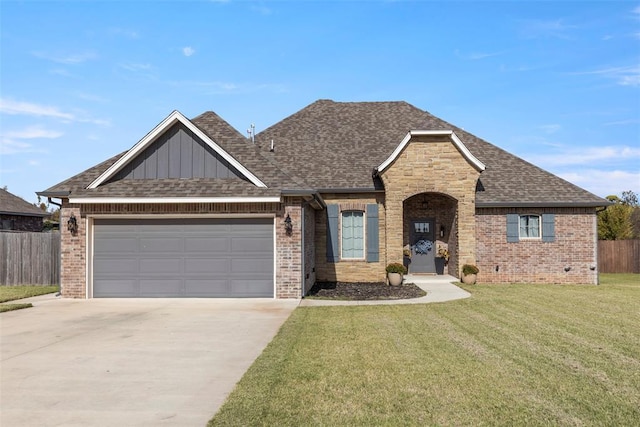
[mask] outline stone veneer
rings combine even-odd
[[[411,220],[426,218],[431,218],[435,220],[436,252],[439,246],[447,247],[450,253],[450,258],[445,273],[454,276],[458,277],[457,264],[457,204],[456,200],[444,195],[435,193],[423,193],[425,194],[416,195],[404,201],[403,213],[403,247],[410,244],[410,232]],[[444,231],[444,236],[440,236],[441,226]],[[411,269],[409,265],[409,273],[411,273]]]
[[[386,236],[386,221],[384,205],[384,193],[339,194],[328,193],[321,196],[327,205],[338,204],[340,213],[343,210],[365,210],[367,204],[378,203],[379,227],[379,262],[368,262],[364,260],[341,260],[335,263],[327,262],[326,250],[327,228],[327,210],[317,212],[315,225],[316,273],[318,281],[338,281],[359,282],[384,281],[386,276],[385,268],[386,264],[386,248],[385,244]]]
[[[476,213],[477,266],[479,267],[478,282],[483,283],[557,283],[598,284],[597,259],[597,239],[596,216],[594,208],[545,208],[541,209],[529,208],[479,208]],[[551,213],[555,214],[555,239],[552,243],[539,240],[522,240],[512,243],[506,241],[506,217],[507,213],[524,214],[536,214]],[[569,271],[565,271],[565,267],[570,267]]]
[[[275,214],[276,246],[276,298],[300,298],[302,291],[302,273],[300,269],[302,252],[301,219],[301,198],[285,197],[282,203],[211,204],[207,203],[183,204],[69,204],[67,200],[63,201],[60,224],[66,224],[72,213],[78,220],[78,232],[73,236],[65,227],[61,227],[61,292],[64,298],[87,298],[87,280],[86,240],[87,216],[96,215],[126,215],[130,217],[137,215],[188,215],[201,214],[205,215],[262,214]],[[293,232],[287,236],[283,223],[287,212],[290,216],[293,224]]]
[[[447,136],[422,137],[414,137],[389,167],[380,174],[386,192],[386,232],[387,262],[403,262],[403,235],[400,231],[404,220],[404,201],[415,195],[423,193],[440,193],[448,196],[457,201],[457,219],[452,226],[450,232],[455,234],[451,238],[457,241],[457,257],[449,262],[449,272],[457,272],[463,263],[475,263],[476,253],[475,195],[477,180],[481,174],[462,155]]]

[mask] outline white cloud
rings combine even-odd
[[[584,169],[585,170],[571,171],[557,174],[562,178],[579,186],[599,196],[604,197],[608,195],[622,193],[622,191],[631,190],[638,194],[640,191],[640,171],[631,172],[627,171],[616,170]]]
[[[250,9],[255,12],[266,16],[271,14],[272,10],[266,6],[262,5],[251,5]]]
[[[270,84],[266,83],[262,84],[244,83],[238,83],[219,81],[186,81],[168,81],[167,84],[177,87],[186,88],[196,88],[210,94],[233,93],[251,93],[262,92],[283,93],[287,92],[287,87],[282,84]]]
[[[134,30],[127,29],[125,28],[114,27],[109,29],[109,33],[113,35],[122,36],[132,39],[136,39],[139,38],[139,33]]]
[[[26,142],[18,141],[2,136],[0,136],[0,154],[5,155],[20,153],[30,152],[34,151],[32,145]]]
[[[152,69],[153,68],[151,64],[145,63],[123,63],[119,64],[119,66],[124,69],[130,71],[136,72],[143,71],[147,71]]]
[[[637,158],[640,162],[640,148],[627,146],[611,146],[589,147],[564,147],[552,153],[526,155],[527,160],[535,164],[538,164],[544,167],[554,167],[572,165],[584,165],[610,163],[618,161],[630,162]]]
[[[522,35],[527,38],[554,38],[567,39],[569,38],[568,33],[572,30],[578,28],[577,26],[565,23],[563,19],[556,19],[554,20],[529,20],[523,21],[520,30]]]
[[[189,46],[182,48],[182,53],[183,51],[184,56],[188,57],[192,56],[195,52],[195,51],[196,50]]]
[[[74,120],[75,118],[73,114],[62,112],[55,107],[41,105],[25,102],[14,101],[10,99],[0,98],[0,112],[12,115],[25,115],[57,118],[67,120]]]
[[[15,100],[4,98],[0,98],[0,113],[12,115],[21,115],[52,118],[61,120],[64,122],[71,122],[90,123],[105,126],[111,125],[109,121],[104,119],[96,119],[76,114],[61,111],[56,107],[35,104],[27,102],[13,101]]]
[[[465,54],[461,53],[457,48],[453,53],[459,58],[467,60],[480,60],[488,58],[502,55],[506,53],[506,51],[490,52],[474,52],[469,54]]]
[[[624,86],[640,86],[640,66],[635,65],[631,66],[612,67],[589,71],[570,73],[576,75],[601,75],[610,79],[617,80],[617,83]]]
[[[548,134],[552,134],[558,132],[562,127],[561,125],[557,124],[550,124],[546,125],[542,125],[538,127],[543,131]]]
[[[10,131],[0,135],[0,153],[4,155],[37,151],[31,144],[23,140],[38,139],[54,139],[63,136],[63,133],[58,131],[45,129],[38,126],[33,126],[20,130]]]
[[[15,139],[26,139],[49,138],[57,138],[63,135],[63,133],[58,131],[44,129],[40,127],[33,126],[20,131],[13,131],[7,132],[4,136],[8,138]]]
[[[70,65],[74,65],[79,64],[85,62],[89,60],[93,60],[98,58],[97,54],[93,52],[88,51],[86,52],[70,54],[59,54],[59,55],[42,52],[33,52],[32,54],[37,57],[43,59],[59,63]]]

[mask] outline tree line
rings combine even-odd
[[[622,192],[621,197],[614,195],[607,196],[606,199],[613,203],[605,209],[598,212],[597,224],[598,236],[599,240],[615,240],[640,239],[640,207],[637,196],[632,190]]]

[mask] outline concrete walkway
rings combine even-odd
[[[342,305],[382,305],[405,304],[419,304],[450,301],[460,299],[468,298],[471,294],[464,290],[453,284],[453,282],[459,282],[459,279],[448,275],[433,276],[419,275],[406,275],[404,278],[404,283],[413,283],[428,293],[423,297],[410,299],[392,300],[345,301],[341,300],[328,300],[306,299],[301,300],[300,306],[319,306]]]

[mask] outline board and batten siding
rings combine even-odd
[[[114,180],[127,179],[156,179],[179,178],[239,178],[244,179],[243,175],[232,166],[210,147],[183,125],[178,122],[169,129],[120,171],[116,175]]]

